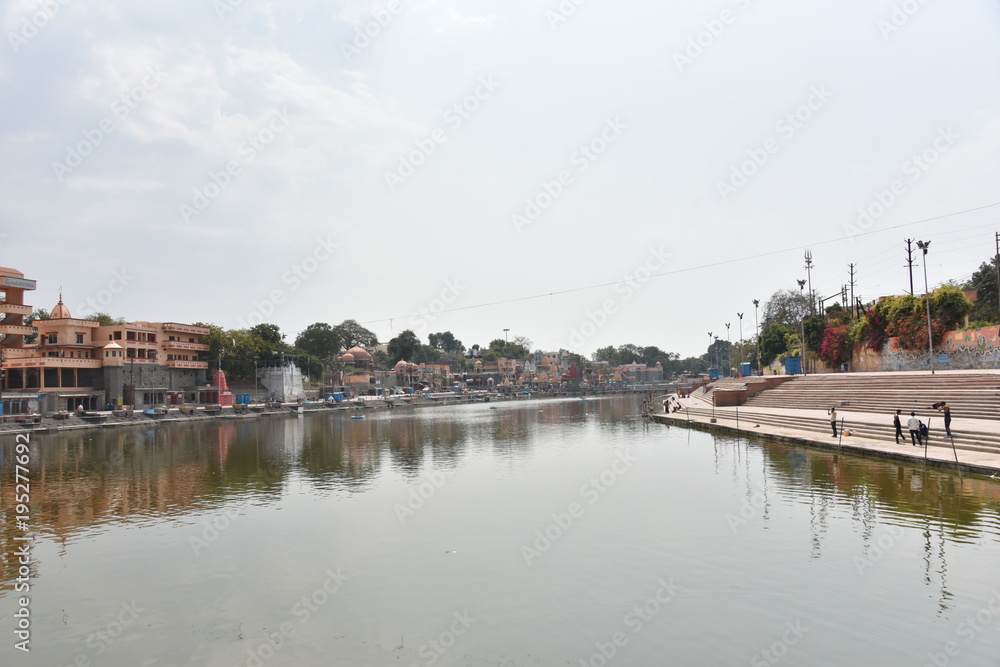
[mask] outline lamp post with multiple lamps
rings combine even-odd
[[[930,300],[927,275],[927,257],[930,241],[917,241],[918,248],[922,250],[924,259],[923,264],[925,283],[925,297],[928,336],[929,356],[928,360],[931,372],[933,375],[935,372],[933,352],[932,327],[930,305]]]
[[[760,301],[757,299],[753,299],[752,302],[755,307],[755,318],[756,340],[757,361],[758,371],[762,375],[762,367],[760,355],[760,334],[758,314],[758,310]]]
[[[806,349],[805,326],[806,315],[804,313],[802,317],[801,337],[802,335],[801,344],[802,349],[801,354],[801,362],[802,366],[801,371],[803,375],[806,375]],[[803,291],[807,281],[805,280],[797,280],[800,290],[800,294],[804,295]]]

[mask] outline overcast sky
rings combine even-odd
[[[690,355],[703,353],[710,332],[734,339],[754,332],[754,304],[806,277],[802,252],[812,248],[814,289],[822,297],[839,291],[856,263],[857,294],[866,298],[908,290],[904,238],[932,240],[927,268],[930,284],[967,277],[992,254],[1000,221],[1000,3],[983,0],[826,2],[795,0],[701,2],[578,0],[332,2],[235,0],[10,0],[1,6],[0,261],[39,281],[30,303],[50,309],[61,287],[74,317],[100,310],[131,320],[211,322],[231,329],[272,321],[292,340],[308,324],[357,319],[386,341],[408,327],[421,335],[449,329],[468,346],[504,336],[527,335],[538,349],[566,348],[589,355],[599,347],[630,342]]]

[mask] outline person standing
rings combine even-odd
[[[829,412],[831,428],[832,428],[832,437],[837,437],[837,416],[835,407],[831,407]]]
[[[912,412],[907,422],[907,426],[909,430],[911,438],[911,442],[913,446],[920,446],[920,435],[919,431],[920,423],[919,419],[916,417],[914,412]]]
[[[897,409],[893,418],[893,423],[895,431],[895,438],[896,444],[899,444],[901,439],[905,439],[902,432],[901,420],[900,416],[902,410]]]
[[[945,402],[941,402],[938,406],[938,411],[943,411],[944,415],[944,424],[947,437],[951,438],[952,436],[950,429],[951,420],[950,408]]]

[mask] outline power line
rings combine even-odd
[[[820,246],[843,242],[848,239],[840,237],[817,242],[731,259],[723,260],[680,269],[650,274],[649,279],[670,276],[779,255],[794,251],[800,251],[810,246]],[[456,312],[521,302],[601,288],[620,284],[621,280],[613,281],[507,299],[440,310],[436,314]],[[854,234],[852,238],[868,236],[913,226],[994,207],[1000,206],[1000,202],[995,202],[990,204],[976,207],[871,231]],[[413,312],[407,314],[360,322],[365,325],[387,322],[412,316]]]

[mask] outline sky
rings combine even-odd
[[[212,323],[232,329],[277,323],[289,342],[311,323],[358,320],[386,341],[408,328],[420,335],[449,330],[468,346],[521,335],[543,350],[567,349],[588,356],[604,345],[654,345],[685,357],[704,353],[711,333],[734,341],[755,333],[755,305],[806,278],[804,251],[812,252],[811,285],[820,298],[840,292],[855,264],[855,294],[866,300],[909,290],[905,239],[932,241],[926,263],[917,256],[915,286],[965,279],[994,254],[1000,213],[1000,3],[977,0],[871,0],[843,3],[791,0],[710,2],[567,0],[333,2],[236,0],[9,0],[0,6],[0,262],[38,281],[29,303],[51,310],[61,294],[75,318],[99,311],[133,320]]]

